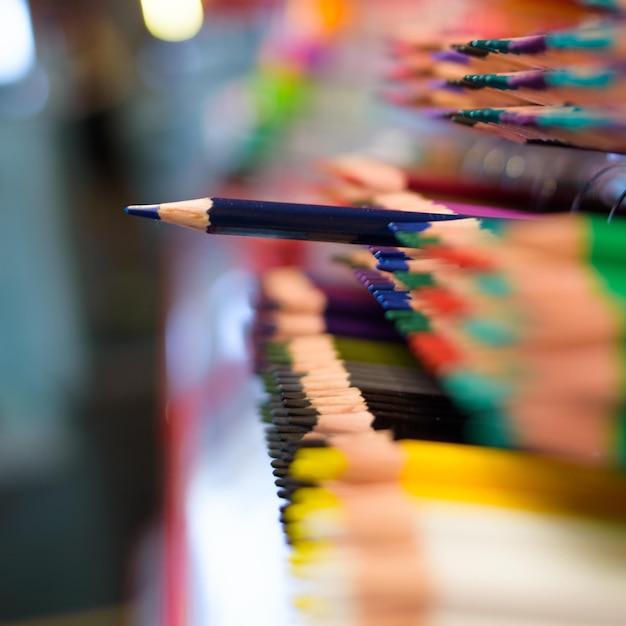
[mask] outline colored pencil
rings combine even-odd
[[[445,133],[440,122],[432,136],[423,137],[424,132],[411,136],[398,146],[397,152],[406,156],[366,158],[359,155],[344,155],[323,160],[322,169],[327,178],[322,188],[328,200],[342,204],[371,204],[394,208],[426,207],[424,193],[439,198],[453,198],[491,203],[510,208],[496,213],[493,208],[481,215],[506,218],[521,219],[533,213],[568,212],[572,210],[608,214],[620,201],[626,178],[622,159],[613,156],[561,148],[546,150],[544,146],[520,146],[499,139],[485,140],[472,133]],[[483,124],[459,115],[455,109],[451,114],[456,120],[473,125]],[[375,184],[384,176],[391,184],[382,191]],[[445,206],[445,201],[432,201],[440,212]],[[499,131],[499,126],[491,125],[490,132]],[[410,149],[412,136],[416,147]],[[477,206],[472,213],[478,217]]]
[[[578,55],[585,59],[591,54],[596,53],[602,55],[609,53],[614,58],[622,57],[626,49],[623,45],[623,25],[616,21],[611,20],[600,23],[585,24],[577,28],[548,32],[543,34],[527,36],[495,39],[476,39],[468,43],[469,46],[492,53],[537,56],[546,55],[552,64],[557,60],[570,60]]]
[[[626,480],[623,473],[613,468],[587,466],[567,460],[537,456],[526,453],[473,446],[461,446],[451,443],[408,440],[393,442],[381,435],[350,437],[338,434],[329,438],[329,447],[298,450],[290,470],[296,478],[314,482],[339,481],[357,484],[386,482],[401,483],[409,493],[421,497],[443,498],[456,501],[477,502],[499,506],[557,512],[562,511],[579,516],[626,522],[624,498]]]
[[[378,207],[350,207],[214,198],[204,198],[195,200],[166,203],[158,205],[130,206],[125,209],[128,214],[160,221],[190,228],[211,234],[220,234],[343,243],[388,245],[396,242],[387,227],[388,222],[449,220],[463,218],[463,214],[443,214],[436,211],[417,214],[411,211],[389,210]],[[471,211],[471,205],[453,205],[458,208]]]
[[[625,151],[626,121],[621,112],[599,107],[590,107],[586,108],[569,106],[557,107],[547,107],[534,106],[526,107],[493,108],[461,110],[453,120],[457,121],[461,117],[477,122],[501,127],[525,141],[560,142],[565,145],[594,150],[620,153]]]
[[[467,74],[462,79],[480,88],[484,87],[503,92],[514,91],[519,99],[542,104],[561,105],[574,102],[578,105],[595,105],[620,99],[624,91],[624,76],[622,68],[605,65],[585,65],[554,69],[522,71],[511,73]]]

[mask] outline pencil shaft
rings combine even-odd
[[[396,245],[395,237],[389,230],[389,223],[420,222],[426,230],[432,222],[456,220],[469,216],[446,212],[429,212],[385,209],[379,206],[355,207],[219,198],[204,198],[194,200],[165,203],[158,205],[130,206],[126,208],[126,213],[190,228],[211,234],[217,234],[327,242],[385,246]]]
[[[395,245],[396,240],[388,228],[388,224],[393,221],[408,221],[440,219],[440,214],[418,214],[405,211],[396,211],[372,207],[359,208],[260,201],[251,202],[243,200],[218,198],[212,198],[212,205],[209,211],[210,223],[207,229],[207,233],[320,241],[357,244]]]

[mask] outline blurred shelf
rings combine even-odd
[[[256,406],[262,391],[252,374],[245,336],[246,325],[251,316],[250,299],[254,278],[245,266],[244,241],[231,237],[206,239],[193,232],[175,232],[164,247],[167,291],[164,322],[165,422],[166,477],[162,623],[168,626],[229,626],[252,623],[256,626],[280,626],[297,624],[290,608],[290,582],[287,571],[286,549],[278,519],[279,504]]]

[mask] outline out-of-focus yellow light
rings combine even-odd
[[[26,0],[0,0],[0,51],[0,85],[16,82],[25,77],[35,64],[35,44],[29,8]]]
[[[144,21],[149,32],[155,37],[167,41],[182,41],[191,38],[197,34],[202,27],[204,16],[201,0],[141,0],[141,5]]]

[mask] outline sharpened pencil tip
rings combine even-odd
[[[125,208],[125,213],[132,215],[156,220],[160,219],[159,213],[159,209],[160,205],[156,204],[150,205],[132,205]]]

